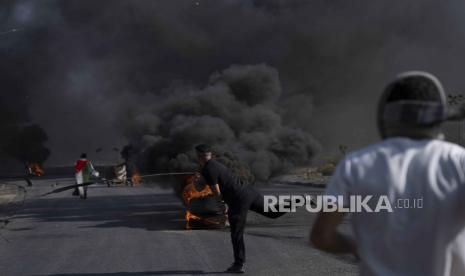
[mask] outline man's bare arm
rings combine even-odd
[[[214,196],[221,198],[221,192],[218,184],[214,184],[216,185],[211,186],[212,190]]]
[[[324,213],[319,213],[312,230],[310,236],[310,240],[313,245],[317,248],[324,251],[335,254],[342,254],[351,253],[358,257],[356,244],[351,238],[337,231],[337,227],[342,221],[346,214],[342,212],[336,212]]]

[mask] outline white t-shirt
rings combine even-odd
[[[340,162],[326,190],[326,194],[347,196],[352,195],[373,195],[373,199],[386,195],[393,208],[393,212],[384,211],[377,213],[364,212],[351,214],[351,221],[361,261],[360,269],[361,275],[393,276],[416,275],[422,276],[435,275],[464,275],[465,265],[465,234],[460,235],[465,228],[465,149],[455,144],[439,140],[414,140],[406,138],[391,138],[350,154]],[[408,199],[410,206],[422,202],[422,208],[398,208],[407,206],[404,199]],[[374,208],[373,203],[378,203],[378,200],[370,200],[370,206]]]

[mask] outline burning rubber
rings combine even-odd
[[[202,182],[200,178],[196,176],[188,176],[186,179],[186,184],[182,193],[183,202],[186,207],[185,215],[186,223],[185,228],[189,230],[192,229],[208,229],[221,228],[225,227],[227,219],[227,209],[225,203],[219,200],[214,196],[210,187],[203,182]],[[198,192],[197,187],[202,186],[203,188]]]

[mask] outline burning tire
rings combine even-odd
[[[183,190],[183,200],[186,207],[185,217],[186,221],[186,229],[215,229],[224,228],[227,220],[226,209],[226,205],[214,196],[209,186],[204,184],[199,177],[193,176],[189,176],[186,181],[186,185]]]

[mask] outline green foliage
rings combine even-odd
[[[338,146],[338,148],[340,155],[336,156],[328,157],[325,158],[325,163],[317,168],[317,172],[318,172],[325,176],[329,176],[333,174],[335,170],[337,165],[342,158],[344,158],[347,153],[348,149],[348,146],[342,144]]]
[[[317,172],[318,172],[325,176],[328,176],[333,174],[335,170],[336,166],[336,164],[331,162],[329,162],[322,165],[317,168]]]

